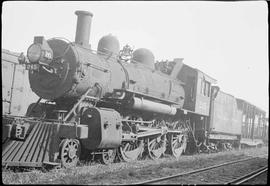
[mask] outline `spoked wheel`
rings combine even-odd
[[[122,144],[119,148],[118,152],[119,154],[119,158],[124,161],[128,162],[137,160],[142,153],[144,146],[143,142],[141,139],[140,141],[132,142],[126,142],[122,143]]]
[[[185,150],[187,146],[187,136],[183,134],[170,134],[169,137],[169,149],[171,153],[175,158],[179,158],[181,155]]]
[[[103,150],[102,154],[100,155],[100,159],[103,164],[109,164],[113,163],[116,156],[116,149],[110,149],[106,150]]]
[[[60,146],[60,155],[61,165],[66,168],[68,168],[75,167],[77,164],[79,160],[80,154],[80,145],[78,140],[74,139],[65,139],[61,141]]]
[[[150,158],[154,160],[160,158],[164,153],[166,149],[166,135],[162,135],[160,136],[159,136],[155,138],[148,138],[147,140],[147,144],[148,154]]]

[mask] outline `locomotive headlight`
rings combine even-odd
[[[27,52],[27,56],[29,60],[31,63],[35,63],[39,62],[40,59],[42,55],[42,48],[40,44],[34,44],[36,43],[32,44],[28,49]]]

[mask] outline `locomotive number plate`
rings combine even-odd
[[[22,140],[25,138],[26,134],[26,130],[25,126],[21,125],[16,125],[15,133],[15,137],[19,139],[23,139]]]

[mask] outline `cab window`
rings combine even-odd
[[[198,81],[199,86],[200,94],[205,96],[210,97],[210,82],[206,81],[202,78],[199,78]]]
[[[205,82],[204,92],[204,96],[205,96],[209,97],[210,95],[210,83],[206,81]]]
[[[201,83],[201,87],[200,92],[203,96],[204,93],[204,80],[201,78],[199,78]]]

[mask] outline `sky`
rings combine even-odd
[[[63,37],[71,41],[75,41],[76,22],[78,17],[73,13],[77,10],[83,10],[93,12],[93,17],[90,36],[90,43],[93,49],[97,48],[98,41],[101,37],[110,33],[118,38],[121,49],[126,43],[135,48],[147,48],[153,52],[156,60],[172,60],[176,58],[184,58],[184,63],[193,67],[199,69],[217,80],[217,85],[225,92],[248,101],[269,113],[268,104],[269,100],[268,89],[269,84],[268,23],[267,19],[268,15],[267,3],[263,1],[230,2],[206,1],[150,1],[146,2],[140,1],[133,2],[129,1],[117,1],[103,2],[83,1],[79,2],[67,1],[44,1],[22,2],[8,1],[3,3],[2,10],[2,48],[15,52],[26,52],[28,47],[33,41],[34,36],[43,36],[48,39],[54,37]]]

